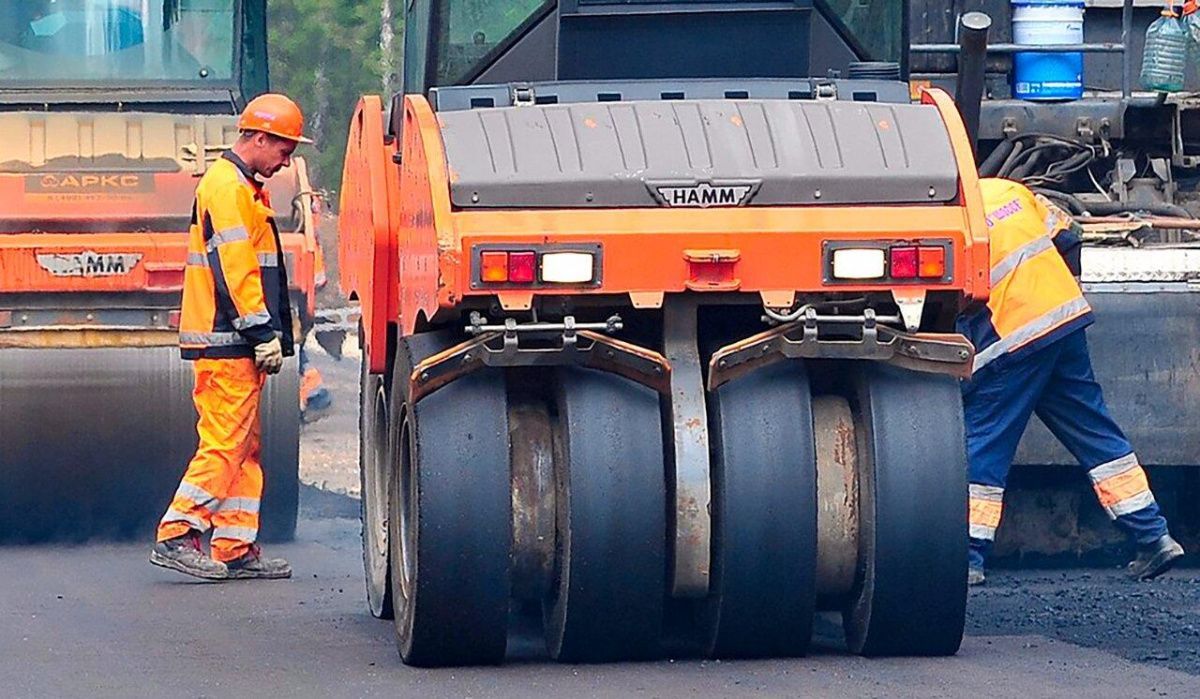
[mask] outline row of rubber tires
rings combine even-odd
[[[818,505],[812,393],[805,364],[795,361],[769,367],[724,385],[709,397],[713,499],[711,593],[688,607],[695,649],[711,657],[799,656],[807,652],[818,607],[841,610],[849,650],[868,655],[942,655],[956,652],[963,633],[966,592],[966,492],[961,409],[956,382],[867,364],[856,366],[852,383],[860,477],[858,563],[853,589],[834,601],[817,599]],[[411,665],[495,664],[505,658],[513,593],[511,441],[523,438],[510,424],[507,379],[501,371],[481,371],[454,382],[410,407],[403,402],[403,385],[415,363],[447,346],[450,337],[434,332],[401,340],[390,379],[363,374],[361,427],[364,559],[371,613],[394,619],[401,658]],[[661,657],[670,600],[667,593],[670,487],[659,396],[651,390],[610,374],[562,366],[543,373],[553,438],[556,542],[552,580],[541,604],[546,650],[559,662],[599,662]]]

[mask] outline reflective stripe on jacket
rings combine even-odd
[[[279,336],[285,356],[294,354],[291,315],[286,270],[283,264],[279,234],[267,194],[248,167],[233,152],[226,152],[204,175],[197,188],[191,220],[180,324],[180,343],[183,359],[254,357],[253,347]]]
[[[1016,182],[995,178],[985,178],[980,181],[990,239],[991,293],[986,307],[960,317],[957,328],[976,346],[975,370],[1030,352],[1092,322],[1091,310],[1068,263],[1068,258],[1077,262],[1079,239],[1071,217]]]

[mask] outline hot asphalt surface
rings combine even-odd
[[[746,662],[683,660],[608,666],[562,666],[547,661],[534,641],[514,640],[513,661],[501,668],[421,670],[404,667],[395,654],[391,624],[368,616],[362,587],[357,522],[347,517],[312,517],[353,512],[354,502],[346,498],[305,490],[305,511],[296,542],[270,549],[291,559],[298,573],[293,580],[204,584],[147,564],[148,545],[130,544],[0,549],[0,684],[6,697],[221,697],[264,696],[528,697],[925,696],[931,697],[1200,696],[1200,618],[1195,571],[1179,571],[1156,583],[1132,585],[1115,571],[999,572],[971,599],[969,635],[958,657],[943,659],[861,659],[841,651],[835,625],[823,622],[817,650],[805,659]]]
[[[535,639],[513,638],[510,663],[498,668],[421,670],[404,667],[396,655],[391,624],[368,616],[362,582],[356,500],[341,493],[356,491],[357,365],[353,360],[335,363],[324,355],[315,358],[335,394],[336,412],[303,430],[301,518],[297,541],[267,551],[290,558],[297,572],[294,580],[205,584],[148,565],[148,544],[0,548],[0,696],[7,697],[498,697],[800,697],[1200,697],[1200,570],[1184,568],[1150,584],[1130,584],[1116,569],[993,571],[986,586],[971,593],[967,639],[957,657],[941,659],[865,659],[845,654],[835,620],[819,619],[817,646],[808,658],[757,662],[676,661],[602,666],[565,666],[548,662]]]

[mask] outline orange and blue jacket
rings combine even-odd
[[[986,306],[959,317],[958,328],[976,347],[974,371],[990,366],[996,368],[1047,345],[1092,323],[1093,315],[1076,278],[1079,274],[1081,239],[1079,228],[1070,216],[1017,182],[996,178],[985,178],[980,181],[990,241],[991,294]]]
[[[279,336],[285,356],[293,355],[292,314],[281,242],[268,194],[249,168],[235,153],[227,152],[205,173],[197,188],[191,219],[180,323],[180,343],[183,359],[254,357],[254,347]]]

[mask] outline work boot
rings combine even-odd
[[[199,533],[193,530],[184,535],[156,543],[153,548],[149,559],[151,564],[207,580],[223,580],[228,578],[228,571],[226,565],[205,555],[201,548]]]
[[[986,580],[985,574],[982,567],[972,566],[968,567],[967,582],[968,586],[976,586],[984,584]]]
[[[1168,571],[1184,554],[1183,547],[1168,534],[1164,535],[1151,544],[1138,546],[1136,557],[1127,567],[1127,572],[1133,579],[1143,581],[1150,580]]]
[[[286,560],[277,558],[264,558],[261,553],[261,549],[256,545],[251,545],[250,549],[240,557],[231,561],[227,562],[228,574],[227,579],[273,579],[290,578],[292,574],[291,566]]]

